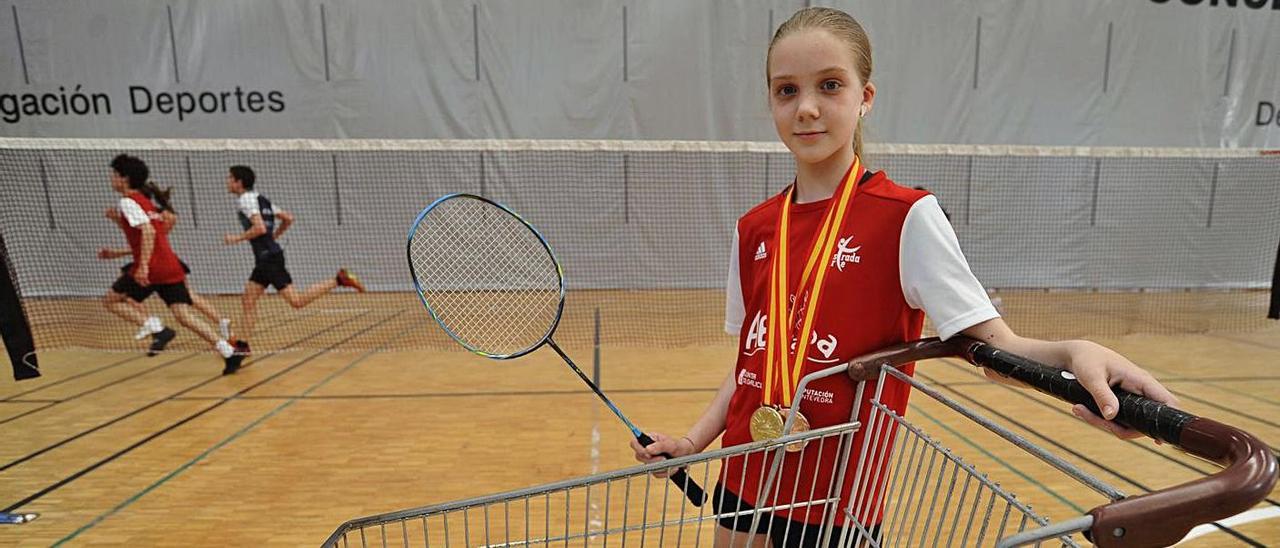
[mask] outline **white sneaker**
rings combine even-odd
[[[135,335],[135,340],[140,340],[150,336],[163,330],[165,328],[157,316],[150,316],[139,329],[139,330]]]
[[[227,318],[224,318],[219,321],[219,331],[222,339],[226,340],[230,340],[230,328],[231,320]]]

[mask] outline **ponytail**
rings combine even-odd
[[[154,182],[146,181],[139,190],[155,203],[159,212],[163,212],[168,211],[177,214],[173,206],[171,199],[173,188],[172,186],[162,189],[160,189]]]

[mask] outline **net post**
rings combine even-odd
[[[600,339],[600,327],[601,323],[599,306],[594,309],[593,350],[593,379],[597,387],[601,385],[601,362]]]

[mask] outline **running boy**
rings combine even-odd
[[[356,276],[340,268],[334,278],[313,284],[300,294],[294,290],[292,278],[285,266],[284,252],[277,241],[289,228],[295,219],[292,214],[272,204],[272,202],[255,190],[256,175],[249,166],[237,165],[229,168],[226,183],[227,191],[237,197],[237,217],[245,232],[224,235],[224,243],[230,246],[248,240],[254,255],[255,266],[246,283],[242,297],[243,318],[238,328],[237,352],[246,355],[250,353],[249,341],[256,323],[256,304],[268,287],[275,287],[278,293],[295,309],[302,308],[339,286],[352,288],[362,293],[366,290]]]

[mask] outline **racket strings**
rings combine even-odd
[[[456,197],[440,203],[422,220],[410,243],[410,255],[419,289],[438,321],[455,336],[473,349],[488,354],[503,355],[516,353],[539,345],[555,324],[559,312],[561,279],[556,263],[537,235],[515,216],[486,202],[472,198]]]

